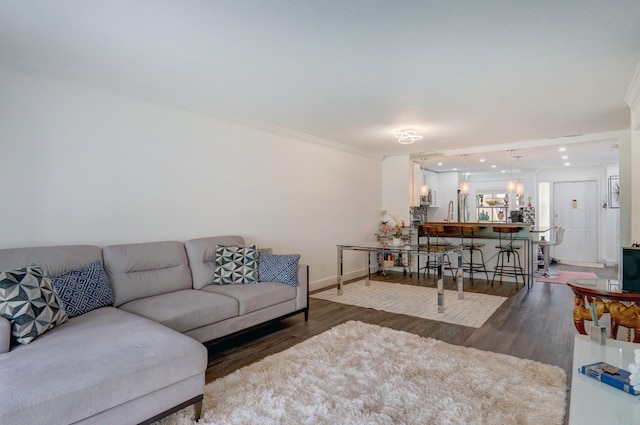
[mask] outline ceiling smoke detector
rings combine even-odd
[[[411,144],[423,138],[423,136],[417,135],[415,130],[408,129],[406,130],[401,130],[396,132],[395,135],[398,139],[398,143],[403,144]]]

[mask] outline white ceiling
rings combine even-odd
[[[558,144],[569,144],[571,166],[617,162],[612,132],[629,128],[629,109],[623,100],[640,59],[640,0],[513,0],[509,1],[365,0],[320,1],[286,0],[57,0],[0,0],[0,61],[53,70],[142,93],[148,93],[214,111],[240,116],[381,156],[406,154],[419,158],[447,152],[451,163],[466,152],[468,169],[483,156],[490,162],[509,164],[511,155],[521,155],[522,168],[538,168],[554,163]],[[399,145],[393,134],[404,127],[414,129],[425,138],[412,145]],[[550,145],[549,150],[531,149],[532,145]]]

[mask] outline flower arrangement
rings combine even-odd
[[[391,232],[392,228],[390,225],[385,222],[383,222],[380,226],[380,232],[381,232],[386,236],[384,237],[388,236],[389,232]]]
[[[381,213],[382,219],[380,227],[380,231],[386,236],[392,231],[393,237],[398,238],[402,238],[403,234],[402,228],[404,227],[404,221],[400,219],[398,215],[393,214],[389,214],[386,210],[382,210]],[[386,221],[383,219],[388,215],[394,220],[394,225],[392,226]]]

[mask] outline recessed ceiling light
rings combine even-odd
[[[564,155],[560,158],[564,160],[568,159],[568,156],[566,155]]]
[[[491,168],[495,168],[498,166],[494,165],[491,165]]]
[[[566,150],[566,148],[565,147],[561,147],[557,150],[561,152],[567,151]]]
[[[570,166],[571,165],[570,162],[565,162],[564,165],[566,166]]]
[[[417,135],[416,130],[407,129],[405,130],[396,131],[395,135],[398,139],[398,143],[403,144],[411,144],[423,138],[423,136]]]
[[[444,164],[442,162],[438,162],[437,164],[438,166],[442,166]]]
[[[486,159],[482,158],[478,161],[481,162],[485,162],[485,160]]]
[[[457,171],[458,169],[459,168],[455,167],[451,170],[453,171]]]
[[[501,170],[501,173],[506,173],[506,170]]]

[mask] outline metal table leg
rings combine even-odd
[[[461,250],[459,251],[458,252],[458,260],[457,265],[458,263],[457,274],[457,283],[458,295],[458,299],[464,299],[463,282],[463,271],[462,267],[463,261],[463,251]]]
[[[337,260],[338,268],[337,272],[338,278],[338,284],[337,293],[338,295],[342,295],[343,291],[343,250],[341,246],[337,246]]]
[[[366,251],[367,259],[367,276],[365,280],[365,286],[370,286],[371,263],[371,252]],[[380,254],[376,253],[375,253],[376,256]]]
[[[438,312],[443,313],[445,308],[444,303],[444,289],[443,282],[445,269],[444,258],[444,253],[437,254],[440,261],[440,264],[438,268],[437,290],[438,306]]]

